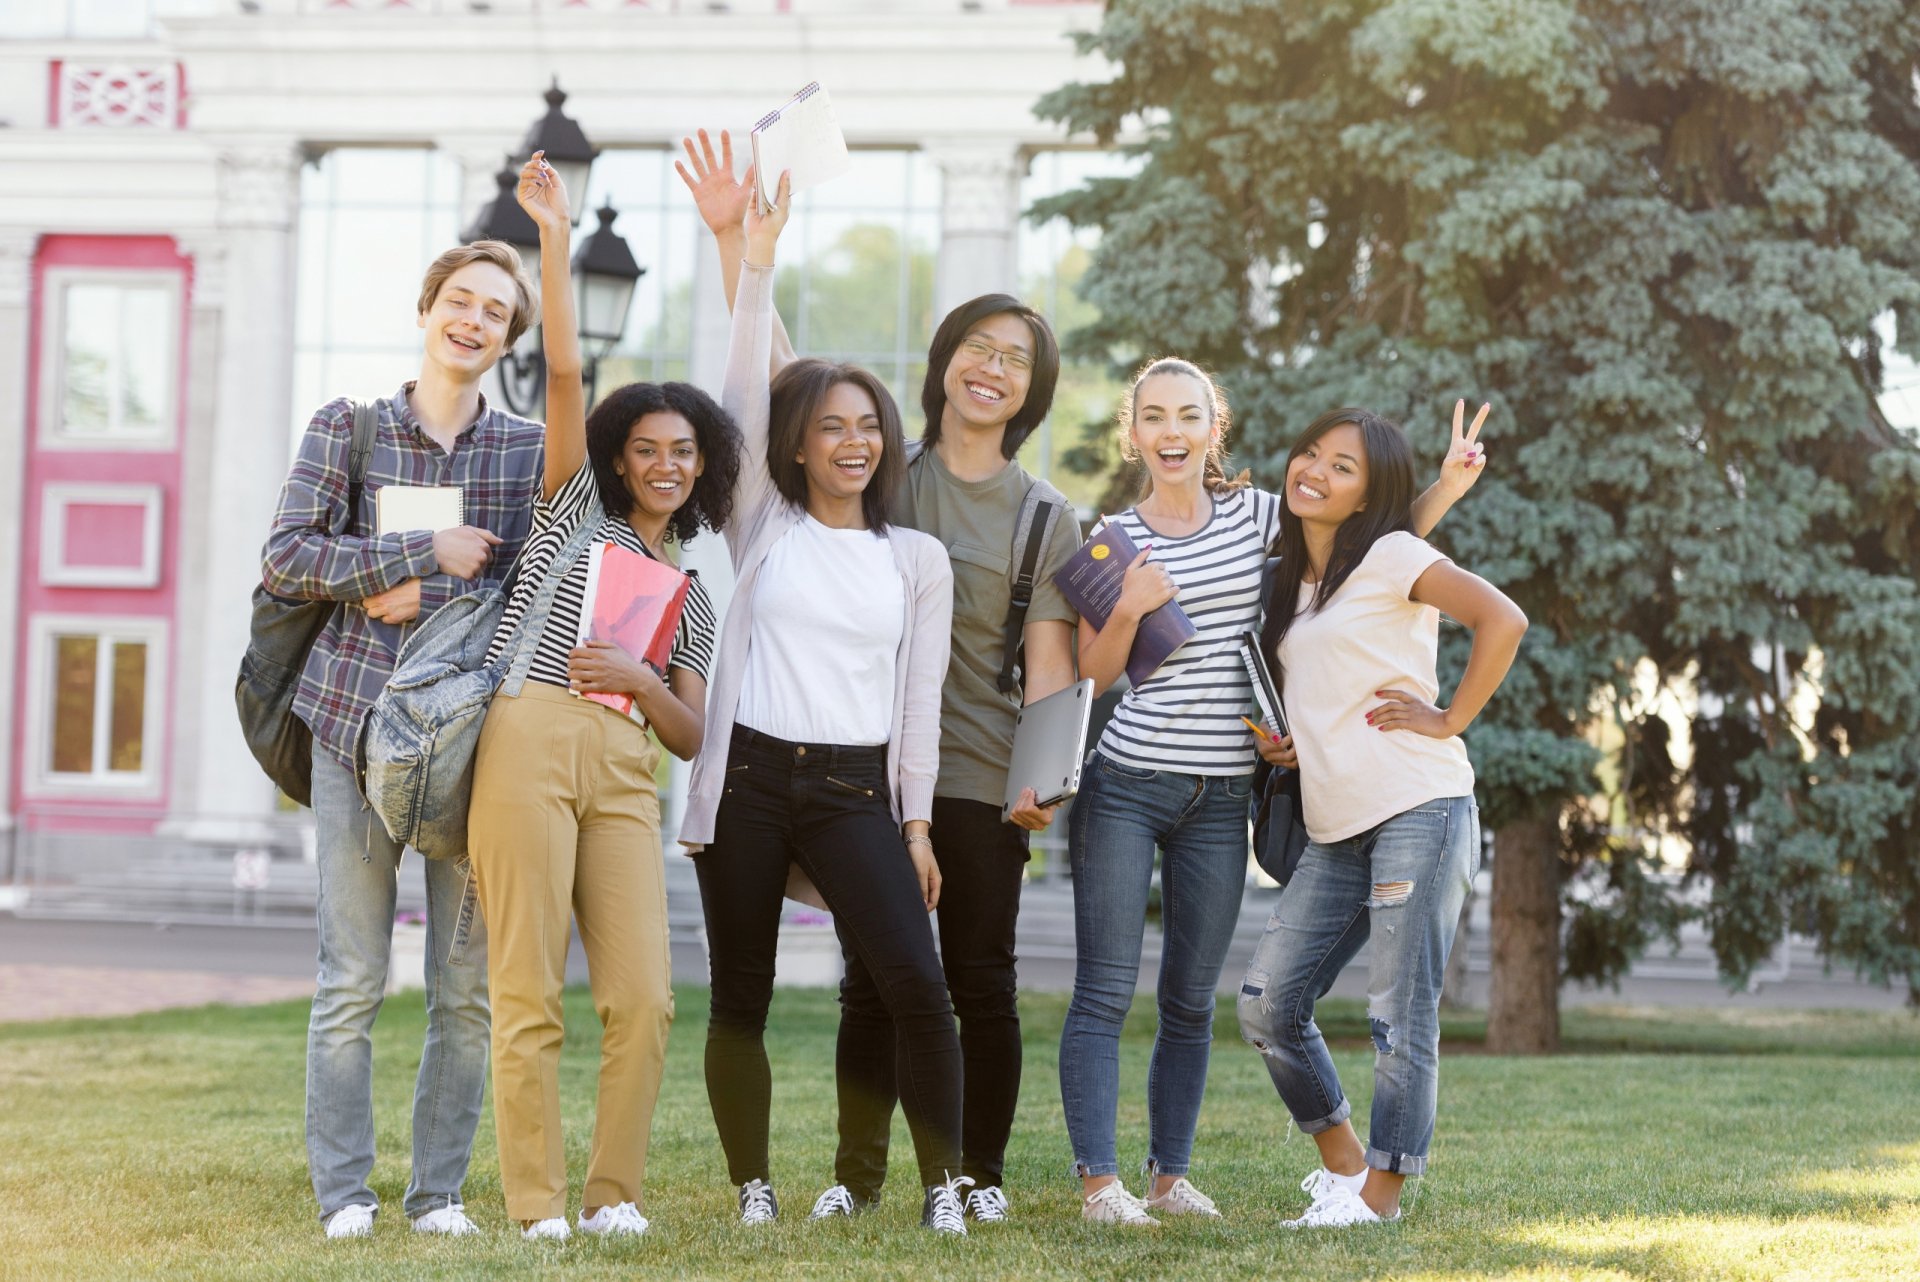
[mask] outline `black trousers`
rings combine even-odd
[[[1000,1186],[1019,1090],[1023,1051],[1016,1002],[1015,931],[1028,846],[1027,832],[1001,820],[999,807],[975,801],[935,797],[931,835],[944,882],[937,910],[945,978],[958,1018],[965,1067],[961,1172],[982,1186]],[[897,1082],[894,1057],[888,1053],[896,1031],[880,986],[843,930],[842,942],[847,962],[841,993],[842,1017],[836,1053],[839,1117],[835,1178],[859,1198],[877,1199],[884,1177]]]
[[[696,859],[708,937],[712,997],[704,1066],[710,1102],[734,1184],[769,1178],[768,1144],[771,1074],[763,1039],[772,995],[781,903],[790,861],[804,869],[832,910],[844,946],[853,948],[892,1025],[887,1057],[917,1148],[922,1186],[940,1183],[959,1171],[962,1063],[954,1017],[916,876],[890,809],[884,748],[789,743],[742,727],[734,731],[714,839]]]

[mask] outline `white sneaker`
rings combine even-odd
[[[631,1201],[611,1206],[602,1206],[591,1218],[582,1211],[578,1219],[578,1228],[585,1233],[602,1236],[638,1236],[648,1231],[649,1222]]]
[[[748,1225],[773,1222],[777,1218],[778,1210],[777,1200],[771,1185],[762,1180],[755,1179],[741,1186],[739,1191],[740,1221],[743,1225]]]
[[[569,1226],[564,1218],[557,1217],[539,1220],[527,1226],[522,1230],[523,1238],[529,1241],[538,1241],[545,1240],[559,1242],[567,1240],[570,1235]]]
[[[1124,1188],[1120,1181],[1115,1180],[1084,1199],[1082,1217],[1088,1221],[1133,1226],[1154,1226],[1160,1223],[1147,1213],[1144,1205]]]
[[[1366,1168],[1352,1175],[1337,1174],[1324,1166],[1309,1173],[1302,1181],[1299,1187],[1309,1196],[1310,1205],[1324,1199],[1335,1187],[1344,1187],[1357,1194],[1361,1192],[1366,1179]]]
[[[327,1218],[325,1225],[325,1236],[330,1239],[358,1238],[371,1236],[377,1207],[364,1204],[352,1204],[340,1209]]]
[[[857,1198],[847,1187],[841,1184],[835,1184],[823,1192],[816,1201],[808,1217],[815,1221],[838,1217],[851,1217],[863,1214],[874,1207],[875,1203]]]
[[[1337,1185],[1314,1202],[1300,1219],[1284,1222],[1283,1226],[1294,1229],[1327,1227],[1334,1228],[1385,1222],[1355,1191],[1344,1185]],[[1399,1219],[1397,1213],[1392,1219]]]
[[[1003,1190],[996,1186],[986,1186],[973,1189],[966,1197],[965,1210],[977,1223],[995,1223],[1006,1222],[1009,1218],[1009,1204]]]
[[[481,1233],[479,1227],[465,1215],[463,1205],[456,1203],[433,1209],[411,1220],[413,1232],[451,1236],[463,1236]]]
[[[1179,1177],[1165,1193],[1147,1198],[1144,1203],[1147,1208],[1174,1215],[1196,1215],[1220,1218],[1221,1214],[1212,1200],[1200,1192],[1184,1177]]]

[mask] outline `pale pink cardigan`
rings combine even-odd
[[[703,746],[694,762],[679,840],[693,854],[712,840],[748,654],[755,590],[761,568],[774,545],[801,520],[804,510],[783,497],[773,485],[767,466],[773,269],[742,263],[721,405],[736,419],[744,439],[731,517],[725,534],[736,578],[712,671]],[[937,772],[941,692],[949,661],[953,573],[944,547],[933,536],[892,524],[885,533],[905,589],[907,613],[898,651],[887,763],[895,821],[929,820]]]

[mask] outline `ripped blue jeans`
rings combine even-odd
[[[1316,1002],[1370,937],[1368,1010],[1376,1052],[1374,1088],[1366,1160],[1373,1168],[1414,1177],[1424,1172],[1436,1115],[1440,991],[1462,904],[1480,862],[1479,812],[1471,796],[1427,801],[1345,841],[1310,844],[1271,916],[1242,984],[1236,1007],[1243,1036],[1261,1052],[1272,1080],[1299,1128],[1311,1136],[1345,1122],[1352,1110],[1313,1014]]]

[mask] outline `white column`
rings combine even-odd
[[[294,233],[298,204],[298,153],[290,139],[284,146],[252,145],[220,153],[217,236],[186,243],[196,260],[195,335],[212,328],[218,340],[195,348],[214,351],[211,412],[190,424],[188,464],[209,502],[187,515],[200,526],[184,543],[203,550],[197,576],[203,601],[199,645],[180,659],[198,669],[192,697],[198,711],[191,748],[194,780],[185,816],[191,835],[205,839],[251,840],[272,812],[273,789],[254,762],[239,731],[232,698],[235,675],[248,638],[250,592],[260,582],[260,553],[289,463],[294,300]]]
[[[0,230],[0,390],[0,476],[0,512],[12,514],[0,531],[0,671],[0,727],[8,728],[0,734],[0,847],[14,825],[11,789],[14,730],[20,725],[21,709],[14,704],[19,658],[16,645],[20,624],[20,591],[24,581],[19,553],[24,537],[23,479],[30,426],[27,415],[27,364],[31,267],[38,234],[15,229]],[[0,884],[0,905],[5,903],[6,889]],[[50,389],[41,388],[41,396],[50,395]]]
[[[986,292],[1017,292],[1017,237],[1019,214],[1019,182],[1026,166],[1016,143],[929,142],[926,150],[943,175],[942,230],[934,297],[936,323],[957,305]]]

